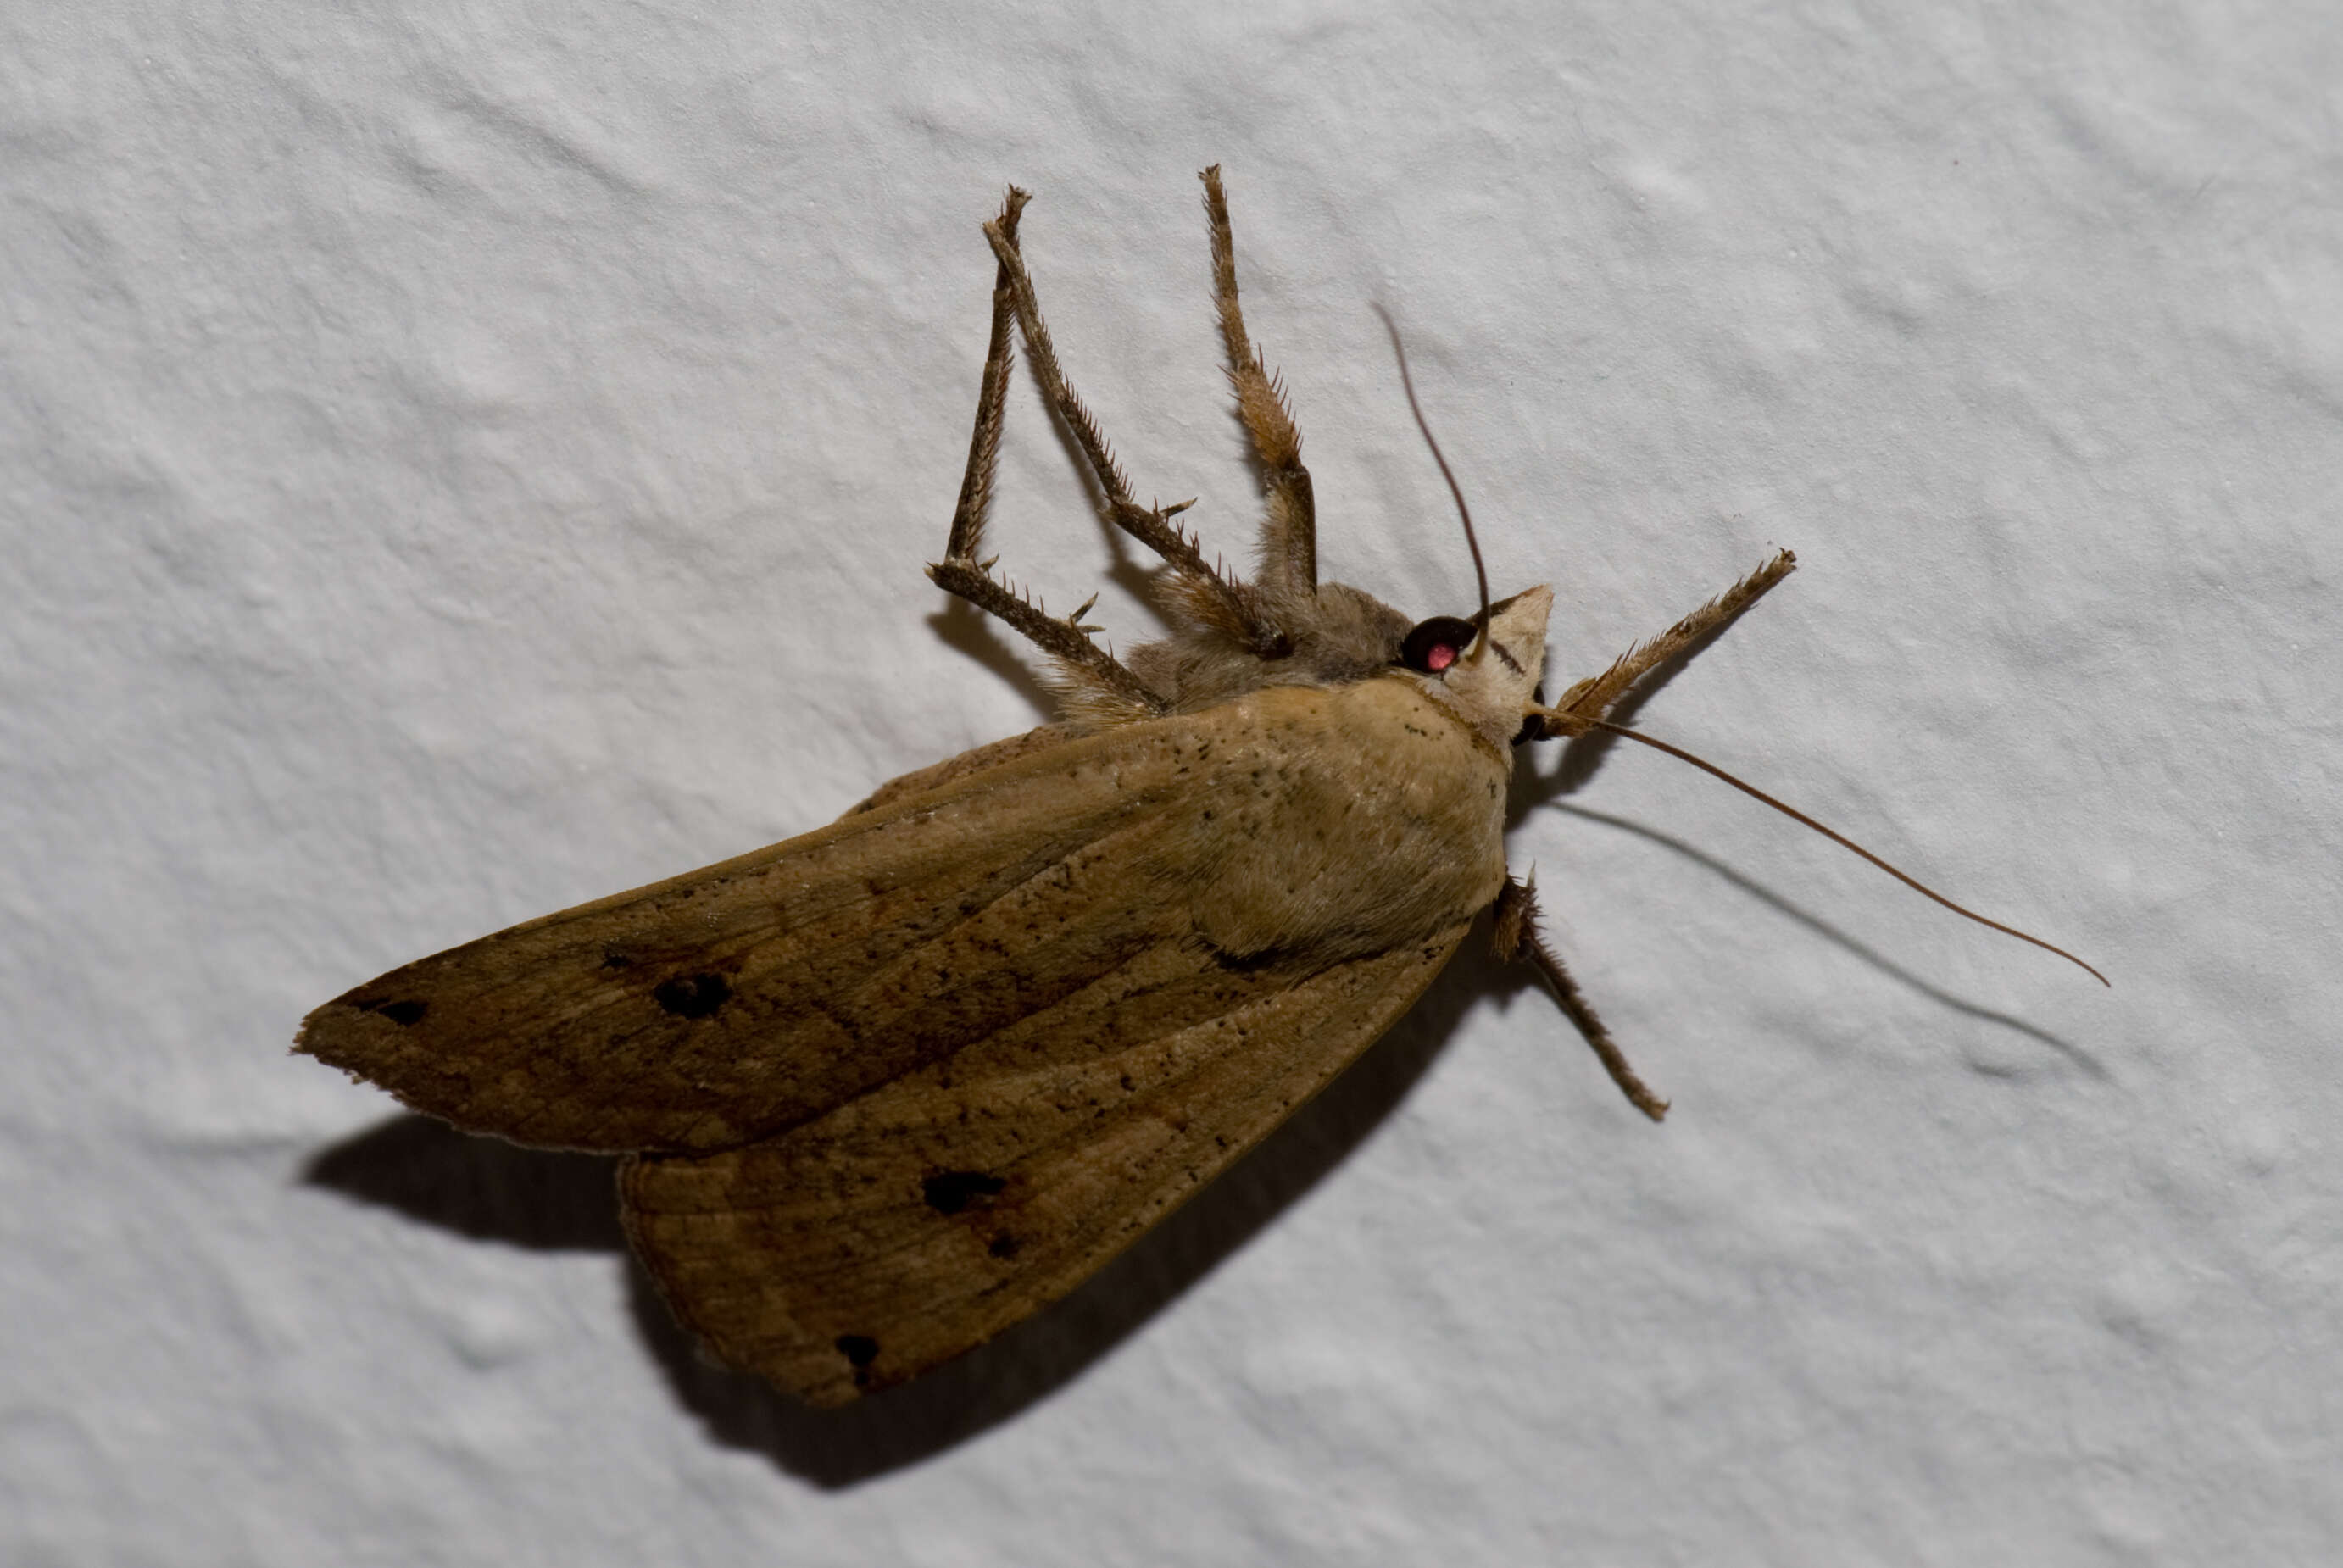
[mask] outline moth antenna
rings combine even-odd
[[[1970,920],[2046,950],[2072,962],[2111,989],[2107,977],[2077,955],[2028,933],[1990,919],[1957,904],[1842,834],[1716,765],[1684,749],[1636,730],[1603,719],[1554,714],[1574,728],[1583,726],[1639,742],[1694,766],[1835,842],[1941,906]]]
[[[1393,343],[1404,393],[1413,416],[1443,477],[1457,507],[1475,570],[1480,603],[1478,624],[1482,632],[1468,657],[1477,659],[1487,644],[1491,603],[1484,563],[1464,497],[1423,413],[1413,383],[1401,334],[1390,314],[1378,303],[1373,307],[1385,325]]]

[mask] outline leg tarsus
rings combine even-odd
[[[1009,329],[1015,311],[1007,267],[997,266],[988,352],[963,480],[948,538],[947,560],[970,562],[980,547],[996,471],[1006,389],[1014,357]],[[1030,199],[1030,194],[1011,185],[996,224],[1012,246],[1021,209]]]
[[[1656,1122],[1664,1119],[1670,1103],[1657,1097],[1637,1075],[1560,960],[1545,944],[1538,930],[1534,878],[1518,883],[1508,877],[1493,906],[1493,946],[1501,961],[1527,961],[1538,970],[1626,1099]]]

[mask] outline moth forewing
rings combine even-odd
[[[1071,738],[969,769],[784,844],[514,928],[391,972],[317,1010],[304,1024],[297,1046],[461,1127],[538,1145],[617,1151],[719,1150],[799,1122],[1046,1005],[1172,930],[1242,960],[1276,948],[1333,960],[1392,926],[1393,911],[1468,899],[1503,861],[1493,824],[1470,847],[1424,834],[1431,813],[1452,807],[1455,778],[1406,767],[1439,706],[1402,680],[1345,689],[1271,688],[1218,708]],[[1343,824],[1389,842],[1374,864],[1349,879],[1327,874]],[[1292,844],[1283,867],[1238,846]]]

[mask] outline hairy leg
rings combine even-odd
[[[1162,711],[1166,701],[1091,639],[1081,618],[1089,605],[1064,619],[1050,617],[1025,595],[990,575],[991,559],[977,559],[988,516],[998,455],[1007,384],[1013,362],[1009,327],[1015,313],[1013,278],[1005,261],[997,268],[990,339],[966,468],[948,538],[946,558],[927,568],[931,581],[1001,619],[1056,659],[1071,682],[1100,706],[1147,712]],[[1013,246],[1018,218],[1030,195],[1011,186],[999,217],[986,230]]]
[[[1316,586],[1314,498],[1310,474],[1300,459],[1301,439],[1281,383],[1270,374],[1258,349],[1249,341],[1239,299],[1232,235],[1219,165],[1202,171],[1210,235],[1216,302],[1238,413],[1262,461],[1267,501],[1259,539],[1261,580],[1272,588],[1291,592],[1312,592]]]
[[[1517,883],[1509,876],[1494,904],[1493,944],[1500,960],[1526,962],[1537,969],[1626,1098],[1654,1121],[1664,1119],[1669,1103],[1658,1098],[1639,1078],[1562,962],[1547,946],[1537,928],[1538,910],[1534,879]]]
[[[1234,636],[1260,658],[1282,658],[1292,652],[1292,643],[1252,588],[1219,570],[1203,557],[1194,538],[1172,520],[1188,504],[1143,508],[1135,501],[1131,486],[1096,420],[1064,376],[1011,225],[997,219],[984,228],[1000,264],[1030,361],[1046,399],[1071,432],[1101,489],[1108,518],[1155,552],[1172,568],[1168,596],[1178,611]]]

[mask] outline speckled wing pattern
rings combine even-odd
[[[1153,938],[1127,879],[1096,872],[1162,832],[1191,767],[1185,733],[1141,737],[1106,751],[1092,744],[1058,767],[1032,758],[905,798],[741,858],[524,924],[396,970],[318,1009],[303,1024],[298,1048],[390,1090],[413,1108],[524,1144],[606,1151],[722,1150],[804,1121],[1047,1003],[1053,974],[1067,987]]]

